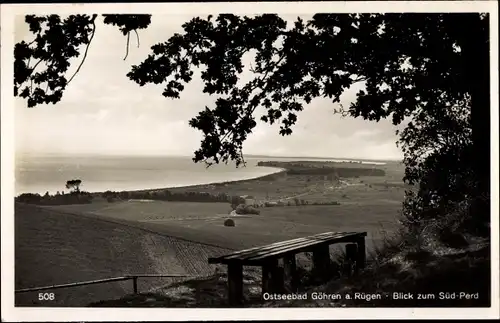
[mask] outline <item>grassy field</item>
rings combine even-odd
[[[329,167],[376,168],[384,171],[386,176],[362,176],[340,179],[353,185],[347,189],[345,185],[339,185],[338,180],[330,180],[328,176],[316,175],[290,175],[283,172],[254,179],[212,184],[172,188],[168,189],[171,193],[198,192],[206,192],[214,194],[223,193],[231,195],[251,195],[257,200],[276,200],[290,198],[296,196],[305,199],[316,194],[328,194],[321,200],[340,199],[345,194],[354,193],[359,198],[369,198],[378,196],[396,201],[400,204],[404,194],[404,190],[410,188],[402,182],[404,167],[400,163],[390,162],[384,165],[364,165],[353,163],[323,163]]]
[[[15,289],[70,283],[78,281],[93,280],[131,274],[160,274],[211,275],[215,269],[206,262],[207,257],[224,253],[225,249],[190,242],[123,224],[98,220],[94,218],[55,212],[34,206],[16,205],[15,214]],[[126,281],[54,290],[56,297],[55,301],[38,301],[38,291],[16,295],[15,306],[83,306],[103,299],[118,298],[132,291],[132,281]],[[175,279],[155,278],[139,280],[139,289],[146,290],[174,282]]]
[[[254,246],[267,243],[329,231],[368,231],[368,246],[378,239],[382,230],[391,231],[395,229],[397,215],[399,204],[382,202],[377,202],[362,204],[355,203],[335,206],[324,206],[316,205],[261,208],[261,215],[253,215],[232,217],[236,222],[236,227],[225,227],[222,222],[229,217],[229,205],[222,203],[202,203],[154,201],[148,202],[124,201],[110,204],[103,202],[86,205],[52,206],[44,208],[76,214],[91,215],[120,220],[134,221],[136,225],[158,232],[207,244],[215,244],[219,246],[234,249]]]
[[[324,176],[304,175],[287,175],[279,174],[258,179],[239,181],[213,185],[201,185],[168,189],[173,193],[188,192],[197,192],[224,193],[230,195],[251,195],[258,201],[292,201],[296,199],[307,201],[309,205],[260,208],[261,215],[241,216],[235,218],[236,226],[231,228],[224,227],[223,223],[231,211],[229,203],[184,202],[141,200],[128,200],[109,203],[102,199],[97,199],[92,204],[51,206],[46,208],[70,213],[103,217],[109,219],[132,221],[136,225],[145,226],[153,230],[181,237],[188,236],[199,242],[213,244],[216,237],[220,238],[224,247],[234,249],[253,246],[327,231],[367,231],[369,236],[368,241],[369,246],[379,238],[380,232],[384,230],[391,231],[395,229],[398,212],[404,197],[403,170],[402,166],[396,163],[376,166],[385,171],[386,176],[369,176],[340,179],[340,181],[324,180]],[[330,165],[340,164],[344,167],[362,167],[358,164],[350,163],[324,163]],[[310,205],[315,203],[337,201],[341,205]],[[184,233],[190,230],[193,234]],[[363,165],[368,168],[373,166]]]
[[[231,209],[229,203],[209,203],[138,200],[123,200],[110,203],[103,199],[96,198],[91,204],[48,206],[16,205],[16,288],[23,288],[103,278],[134,273],[182,273],[200,275],[209,275],[215,269],[207,264],[207,258],[215,254],[328,231],[364,231],[368,233],[367,245],[370,249],[381,240],[383,233],[395,231],[397,227],[396,222],[406,186],[402,182],[403,170],[401,165],[394,163],[376,167],[384,169],[386,176],[363,176],[334,180],[314,175],[287,175],[283,173],[258,179],[218,184],[194,186],[168,189],[173,192],[197,192],[224,193],[231,195],[252,195],[256,200],[269,201],[302,199],[310,205],[260,208],[260,215],[229,216]],[[131,281],[122,283],[113,283],[57,292],[57,302],[42,305],[74,306],[105,299],[114,299],[131,291]],[[141,283],[147,291],[166,284],[164,280],[149,279]],[[16,299],[18,304],[36,304],[35,295],[26,294]],[[236,221],[236,227],[225,227],[222,222],[230,216]],[[312,205],[313,203],[338,201],[341,205]],[[260,276],[258,272],[253,272],[254,278]]]

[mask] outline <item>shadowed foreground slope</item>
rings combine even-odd
[[[100,279],[130,274],[179,274],[207,276],[213,274],[214,268],[206,262],[208,257],[226,252],[224,248],[209,246],[154,233],[143,229],[88,217],[54,212],[37,207],[16,204],[15,211],[15,288],[19,289]],[[55,293],[55,301],[38,301],[38,292],[18,294],[15,301],[16,306],[42,305],[47,306],[84,306],[91,302],[121,297],[132,291],[132,281],[125,281],[47,291]],[[139,280],[139,290],[143,291],[174,282],[173,278],[148,278]]]
[[[448,250],[443,254],[439,255],[421,251],[417,252],[400,251],[392,256],[388,256],[382,263],[372,263],[361,274],[351,278],[340,277],[320,286],[315,287],[308,284],[306,272],[301,271],[302,288],[297,294],[306,295],[306,299],[287,301],[264,301],[261,296],[260,280],[256,272],[244,272],[244,283],[245,307],[490,307],[490,249],[488,244],[479,243],[464,250]],[[90,306],[103,307],[227,307],[227,276],[224,272],[212,277],[203,279],[193,279],[150,292],[92,303]],[[414,297],[409,299],[395,298],[394,294],[410,294]],[[340,295],[341,299],[329,299],[329,295]],[[351,295],[351,299],[346,299],[347,294]],[[356,294],[364,297],[357,298]],[[325,295],[318,299],[318,295]]]

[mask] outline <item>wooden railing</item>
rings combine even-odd
[[[89,281],[84,281],[72,283],[56,285],[39,287],[21,289],[15,290],[15,293],[22,293],[47,290],[66,288],[96,284],[112,282],[129,280],[133,280],[133,286],[134,294],[138,294],[138,287],[137,282],[138,278],[151,278],[155,277],[168,278],[174,277],[193,278],[199,277],[200,276],[188,275],[182,275],[172,274],[168,275],[152,274],[144,274],[140,275],[129,275],[109,278]]]

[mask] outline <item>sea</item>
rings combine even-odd
[[[78,155],[66,156],[55,154],[16,154],[15,163],[15,194],[29,193],[50,194],[67,191],[65,185],[67,180],[80,179],[82,183],[79,189],[90,192],[103,192],[107,190],[117,191],[168,188],[256,178],[281,171],[279,168],[257,166],[258,161],[285,161],[308,160],[307,158],[273,157],[245,157],[246,166],[236,168],[234,163],[214,165],[208,168],[202,163],[194,163],[190,157],[184,156],[117,156],[95,155]],[[368,164],[380,165],[385,162],[313,158],[309,160],[353,161]]]

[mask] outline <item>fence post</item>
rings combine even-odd
[[[137,282],[138,276],[133,276],[133,284],[134,294],[137,294],[138,293],[138,289]]]

